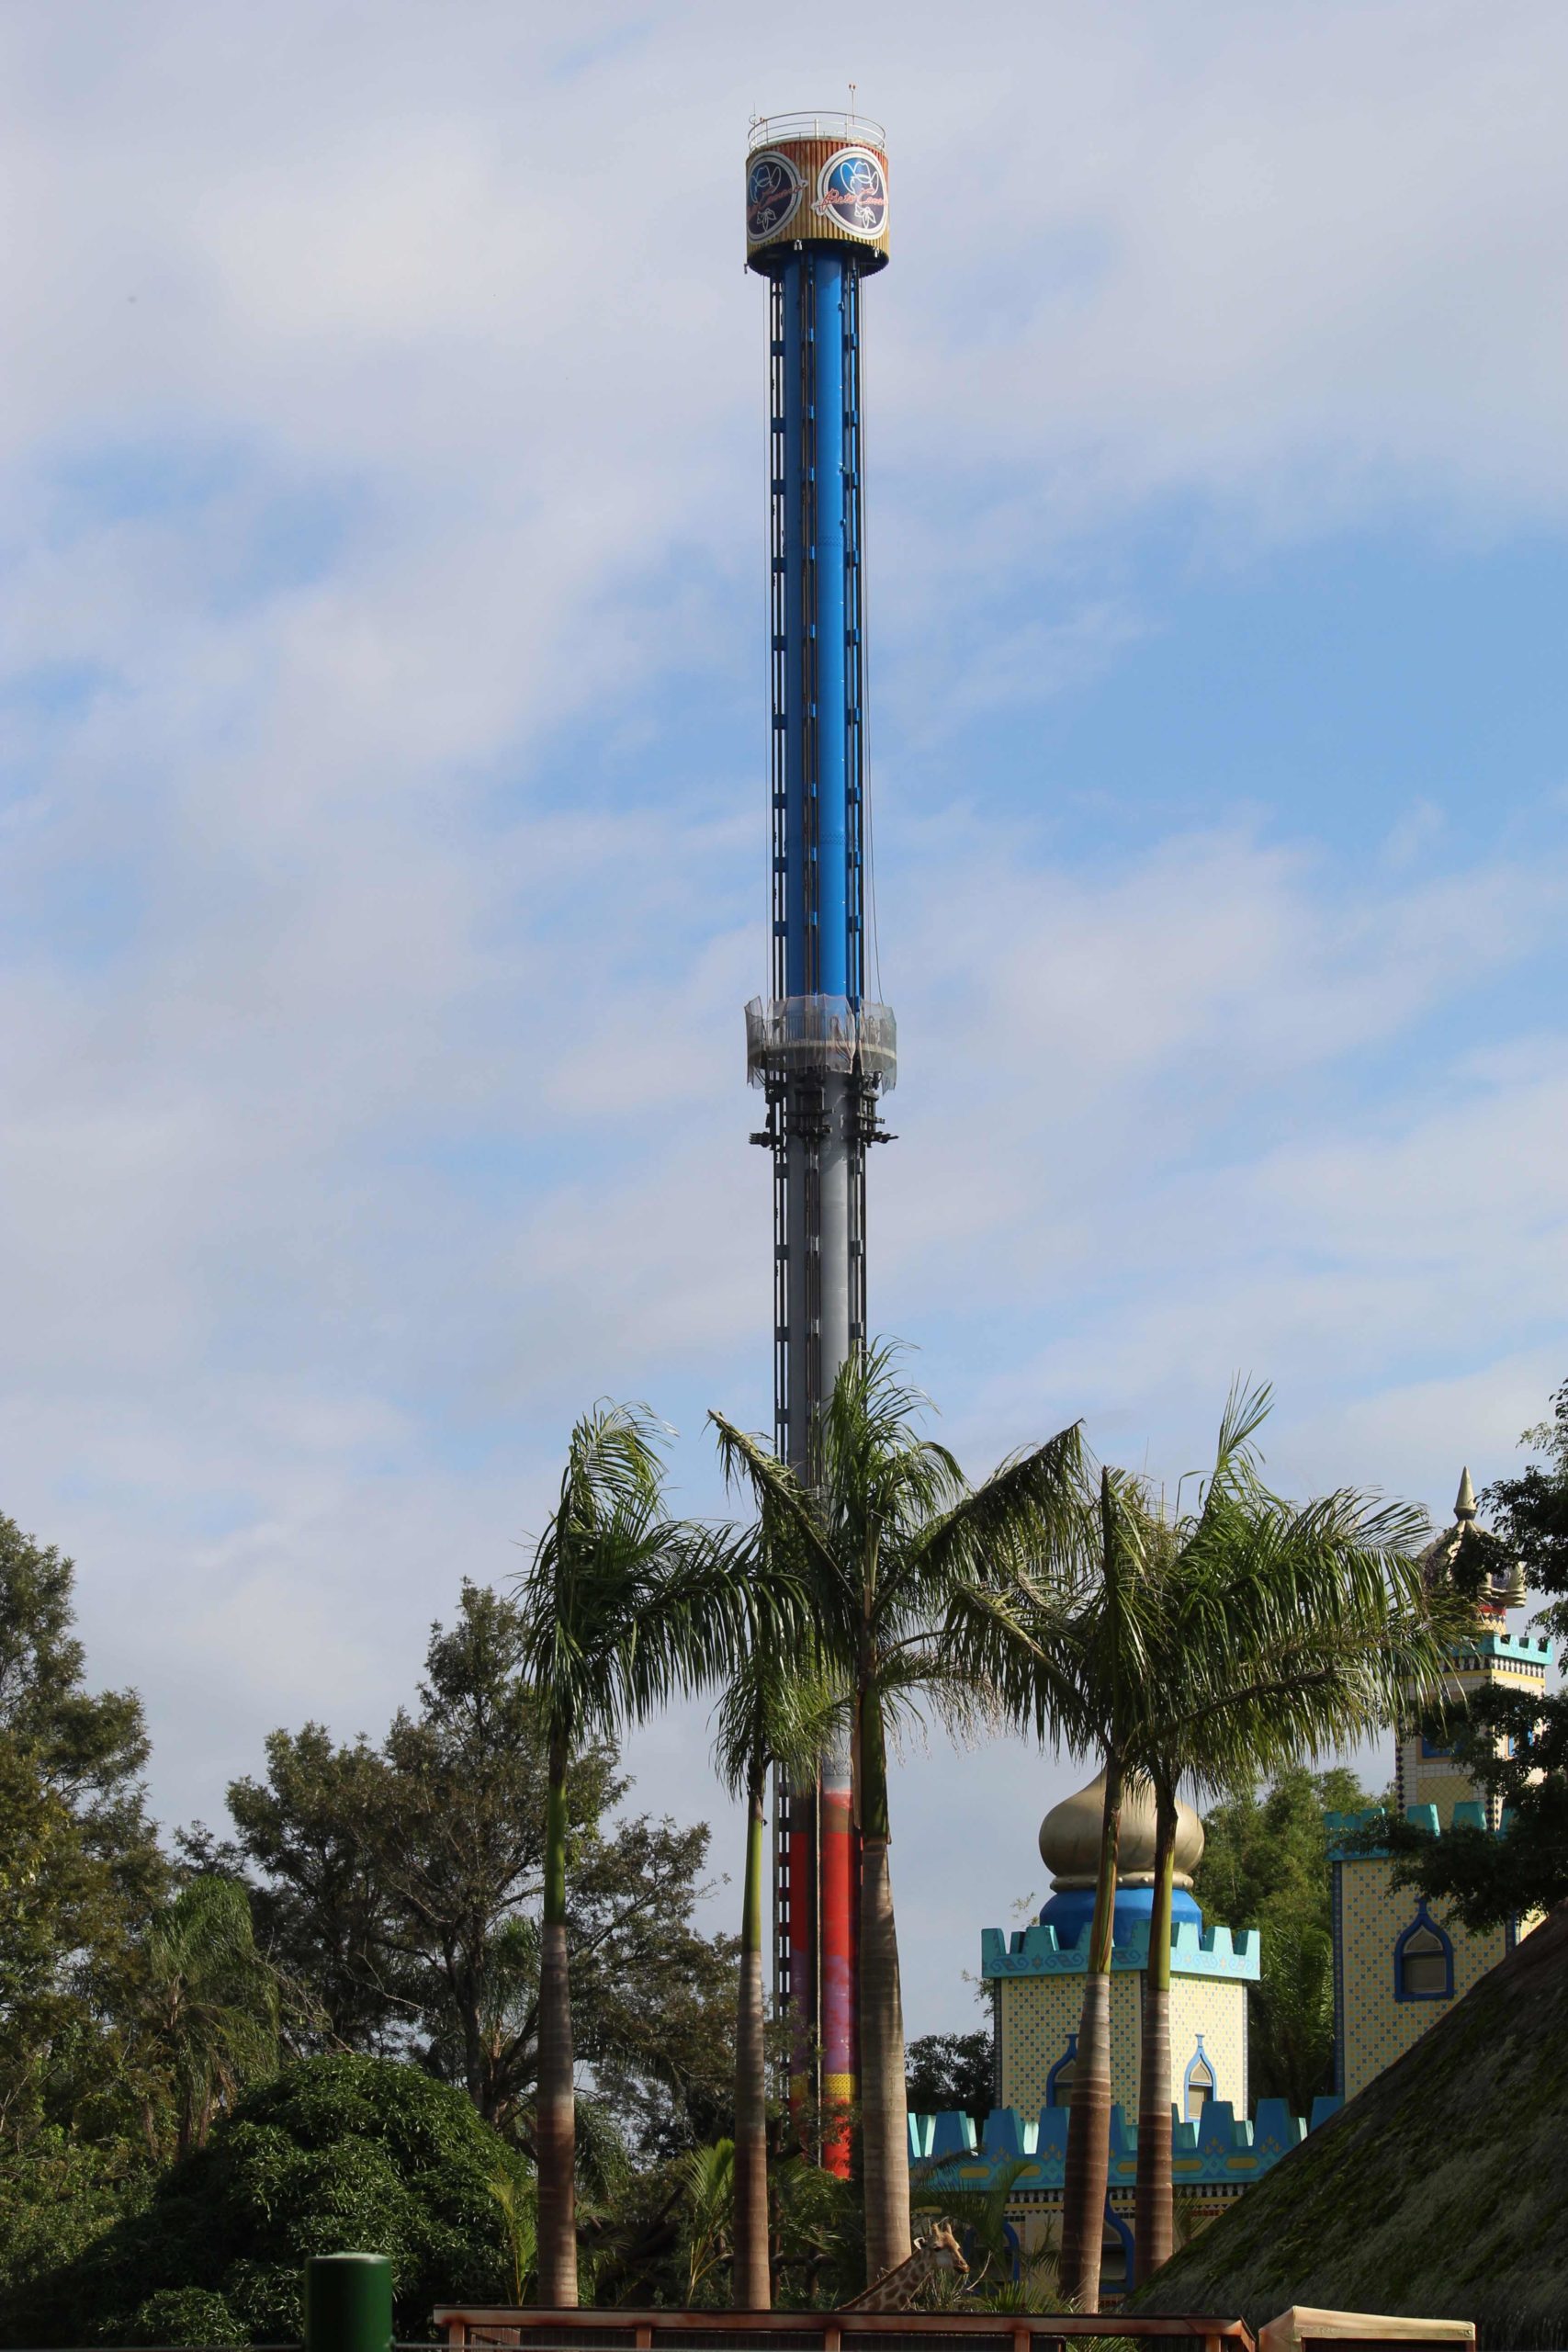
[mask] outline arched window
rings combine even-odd
[[[1134,2270],[1133,2234],[1126,2225],[1107,2202],[1102,2237],[1100,2283],[1102,2292],[1125,2293],[1133,2284]]]
[[[1184,2114],[1188,2120],[1201,2120],[1204,2103],[1217,2097],[1216,2079],[1212,2063],[1204,2050],[1202,2034],[1198,2034],[1195,2052],[1187,2068],[1184,2078]]]
[[[1077,2059],[1077,2035],[1070,2034],[1064,2055],[1051,2069],[1047,2076],[1046,2106],[1070,2107]]]
[[[1394,1949],[1395,1996],[1399,2001],[1450,1998],[1453,1992],[1453,1951],[1448,1935],[1431,1920],[1423,1905],[1415,1921],[1400,1936]]]

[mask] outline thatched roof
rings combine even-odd
[[[1236,2312],[1257,2326],[1292,2304],[1475,2320],[1485,2346],[1568,2346],[1568,1904],[1476,1984],[1420,2041],[1168,2263],[1129,2307],[1139,2311]]]

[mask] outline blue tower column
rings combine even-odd
[[[848,414],[856,368],[851,324],[853,313],[853,276],[840,254],[814,254],[806,264],[812,276],[808,373],[815,445],[814,488],[815,546],[807,552],[817,604],[811,628],[815,660],[815,772],[805,778],[806,790],[816,798],[817,845],[814,912],[817,930],[817,989],[826,996],[843,997],[858,1011],[860,990],[849,951],[850,924],[860,921],[859,895],[852,895],[848,860],[850,775],[848,741],[850,729],[847,572],[852,553],[851,488],[847,479],[846,447],[852,427]]]

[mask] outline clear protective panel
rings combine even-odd
[[[823,1074],[859,1075],[890,1092],[897,1082],[897,1034],[895,1015],[889,1006],[863,1002],[857,1007],[841,996],[807,995],[788,998],[751,1000],[745,1008],[748,1080],[755,1087],[793,1077]]]

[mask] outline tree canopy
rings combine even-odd
[[[137,2079],[121,2025],[134,2003],[139,1940],[166,1891],[169,1874],[146,1812],[142,1775],[148,1747],[140,1702],[132,1691],[93,1693],[86,1686],[83,1648],[73,1631],[73,1564],[54,1547],[41,1545],[0,1516],[0,2163],[63,2129],[100,2140],[129,2125],[138,2111]]]
[[[414,2067],[375,2056],[347,2053],[310,2058],[244,2098],[216,2123],[208,2144],[162,2175],[144,2210],[120,2220],[75,2258],[0,2301],[0,2332],[12,2344],[225,2345],[298,2340],[302,2333],[301,2269],[307,2256],[349,2248],[387,2254],[392,2262],[397,2334],[404,2341],[429,2338],[431,2308],[438,2299],[504,2300],[512,2285],[511,2253],[494,2184],[503,2182],[526,2201],[533,2190],[527,2162],[480,2118],[465,2094]]]
[[[523,1626],[514,1602],[466,1582],[454,1625],[434,1627],[416,1709],[399,1712],[383,1743],[335,1743],[320,1724],[269,1737],[265,1780],[242,1779],[229,1792],[236,1840],[204,1853],[254,1877],[261,1939],[271,1959],[320,2005],[319,2042],[412,2057],[442,2079],[462,2085],[484,2117],[528,2143],[538,2058],[539,1912],[546,1860],[547,1725],[521,1668]],[[567,1781],[571,1857],[568,1927],[581,2056],[637,2140],[657,2148],[691,2144],[728,2120],[734,1989],[733,1945],[699,1932],[693,1920],[707,1862],[708,1831],[641,1815],[616,1816],[629,1787],[609,1742],[588,1740],[575,1747]]]

